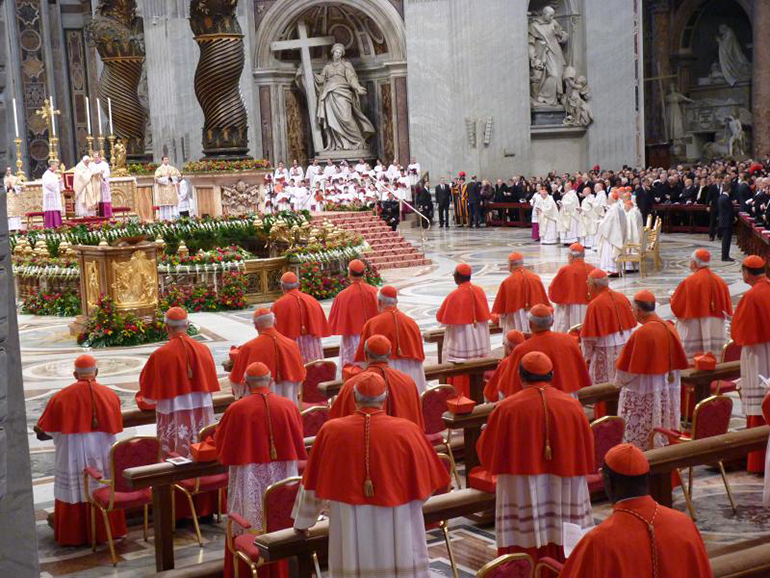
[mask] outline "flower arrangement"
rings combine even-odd
[[[128,163],[126,167],[130,175],[136,175],[140,176],[153,175],[157,169],[159,165],[158,163],[148,162],[144,163]]]
[[[235,245],[227,247],[215,247],[208,251],[199,250],[197,253],[180,256],[179,254],[169,255],[164,253],[158,257],[159,264],[175,266],[186,265],[217,264],[224,263],[241,262],[254,257],[249,251]]]
[[[183,173],[200,173],[223,172],[234,172],[267,169],[271,166],[269,161],[265,159],[247,159],[245,160],[210,160],[190,161],[186,163],[183,168]]]
[[[245,295],[246,289],[245,277],[239,272],[227,272],[222,279],[222,285],[218,287],[205,286],[175,285],[169,286],[162,298],[160,308],[164,311],[171,307],[178,306],[193,312],[241,309],[246,307]]]
[[[331,275],[322,262],[318,261],[304,261],[299,268],[300,290],[320,300],[333,298],[350,284],[347,274],[341,272]],[[364,260],[366,266],[365,279],[370,285],[377,286],[381,285],[383,281],[375,265]]]
[[[98,348],[116,346],[133,346],[167,340],[164,324],[163,312],[158,308],[149,323],[141,319],[132,313],[122,314],[117,310],[113,300],[102,295],[97,306],[96,314],[89,318],[83,332],[78,336],[77,341],[80,346]],[[197,329],[191,324],[188,329],[188,335],[197,335]]]
[[[81,302],[79,294],[74,291],[65,291],[63,292],[44,292],[31,295],[25,299],[22,305],[22,312],[27,314],[38,315],[44,315],[66,317],[73,317],[81,313]]]

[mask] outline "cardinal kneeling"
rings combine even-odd
[[[122,418],[119,398],[115,392],[95,381],[98,371],[96,361],[91,355],[82,355],[76,359],[74,375],[76,382],[53,395],[37,424],[36,431],[44,432],[53,438],[56,451],[56,466],[54,486],[54,538],[59,545],[76,546],[90,543],[90,521],[88,513],[88,499],[84,485],[84,468],[92,468],[109,476],[110,468],[110,450],[116,439],[116,434],[123,431]],[[123,510],[109,513],[111,533],[113,538],[124,536],[127,531]],[[98,515],[96,519],[98,543],[107,539],[102,516]]]
[[[488,424],[477,444],[478,455],[485,470],[498,477],[496,487],[496,521],[495,526],[498,554],[525,552],[536,560],[546,556],[563,561],[562,543],[562,526],[565,521],[576,524],[583,528],[593,526],[592,511],[586,477],[594,468],[594,448],[593,435],[581,404],[570,396],[550,386],[553,375],[553,365],[549,357],[541,352],[533,351],[522,357],[519,372],[524,386],[523,390],[499,402],[489,417]]]
[[[250,525],[251,529],[259,531],[264,528],[262,506],[264,493],[270,485],[295,475],[298,471],[298,461],[307,459],[304,443],[301,416],[294,401],[273,393],[271,389],[272,379],[270,371],[264,363],[257,362],[249,365],[245,373],[245,381],[250,393],[227,408],[217,428],[215,438],[218,460],[221,464],[229,466],[228,513],[237,515]],[[255,536],[248,533],[244,534],[238,524],[231,524],[234,544],[226,544],[225,556],[224,577],[233,576],[234,545],[241,541],[251,542]],[[259,568],[262,577],[287,574],[286,562]],[[241,563],[239,575],[249,576],[249,569]]]
[[[295,530],[303,534],[316,523],[319,514],[328,501],[329,528],[328,559],[331,576],[397,576],[401,578],[429,578],[430,574],[422,504],[435,490],[447,488],[450,480],[448,472],[418,426],[406,420],[386,415],[383,409],[387,396],[384,381],[374,374],[357,383],[355,390],[357,410],[353,415],[328,421],[319,432],[308,462],[293,513]]]

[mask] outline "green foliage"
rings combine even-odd
[[[182,307],[191,312],[242,309],[246,307],[245,297],[246,285],[243,273],[233,271],[226,273],[222,276],[222,284],[216,292],[213,287],[186,285],[182,286],[172,285],[167,290],[161,301],[160,307],[164,311],[174,306]]]
[[[31,295],[24,300],[22,307],[22,312],[27,314],[47,316],[73,317],[81,313],[81,301],[78,292],[74,291],[66,291],[64,292],[48,292]]]
[[[323,265],[321,261],[311,261],[304,261],[300,266],[300,290],[320,300],[333,298],[350,284],[346,274],[341,272],[332,274]],[[377,286],[382,285],[383,281],[375,265],[369,263],[364,259],[366,266],[365,279],[370,285]]]

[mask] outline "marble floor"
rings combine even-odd
[[[104,546],[93,554],[90,549],[58,548],[45,518],[53,507],[54,452],[52,442],[39,442],[31,430],[51,394],[71,383],[72,360],[83,351],[68,332],[69,319],[19,315],[25,390],[42,576],[150,576],[154,571],[153,543],[141,540],[141,528],[135,525],[117,547],[122,562],[114,569]],[[454,288],[451,272],[458,261],[472,264],[475,282],[483,287],[491,302],[507,271],[506,257],[513,249],[523,253],[527,264],[540,274],[547,285],[566,260],[567,249],[560,246],[542,247],[529,239],[529,229],[459,229],[430,229],[422,248],[433,264],[417,268],[384,271],[384,280],[400,289],[400,307],[426,329],[437,326],[435,315],[444,296]],[[718,473],[700,467],[696,471],[695,505],[700,515],[698,524],[709,547],[720,547],[736,541],[767,536],[768,515],[761,505],[762,479],[738,471],[728,474],[740,508],[735,516],[731,511]],[[675,286],[686,275],[689,256],[696,247],[705,246],[716,256],[720,255],[717,243],[709,243],[706,236],[664,235],[661,248],[663,269],[641,280],[637,275],[611,281],[613,288],[631,296],[641,288],[651,289],[659,298],[661,316],[670,317],[668,299]],[[220,365],[227,357],[230,346],[240,344],[254,337],[250,311],[193,314],[190,319],[202,329],[198,338],[210,346],[222,378],[226,377]],[[132,407],[140,370],[155,346],[90,351],[100,360],[99,381],[118,392],[124,408]],[[453,546],[464,576],[470,576],[495,554],[493,528],[477,526],[462,518],[452,523]],[[221,557],[224,545],[224,524],[203,524],[204,546],[199,548],[189,528],[178,529],[174,549],[179,567]],[[740,262],[724,264],[716,259],[713,269],[726,279],[735,302],[748,287],[740,281]],[[432,532],[429,544],[434,576],[451,576],[441,535]],[[404,227],[403,235],[416,245],[422,244],[418,230]],[[123,435],[154,434],[154,425],[126,430]],[[737,429],[745,425],[737,397],[733,425]],[[594,510],[598,521],[607,515],[608,505],[599,503]],[[435,346],[427,346],[428,362],[436,360]],[[598,265],[598,257],[589,250],[586,261]],[[684,509],[681,495],[677,493],[677,507]],[[328,313],[331,301],[322,303]],[[737,247],[733,256],[740,257]]]

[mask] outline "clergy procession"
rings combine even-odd
[[[220,380],[210,348],[189,336],[190,315],[181,307],[168,308],[163,319],[169,341],[150,355],[140,375],[137,405],[155,413],[155,436],[115,441],[124,428],[117,395],[98,381],[99,361],[87,353],[74,360],[74,383],[50,398],[34,430],[53,439],[56,449],[54,536],[60,545],[107,544],[114,564],[118,562],[114,542],[127,534],[126,511],[143,507],[146,530],[150,491],[128,492],[116,474],[118,448],[128,446],[162,460],[217,461],[226,471],[174,487],[172,512],[177,525],[191,519],[200,542],[200,525],[220,511],[228,517],[222,562],[224,575],[287,576],[287,560],[266,563],[254,538],[287,526],[268,517],[274,495],[283,496],[284,516],[300,540],[313,536],[320,520],[328,520],[328,552],[314,552],[316,573],[323,559],[329,576],[431,576],[423,508],[428,498],[453,488],[449,476],[465,466],[445,441],[443,454],[427,428],[429,395],[449,386],[451,397],[441,397],[442,411],[457,412],[478,395],[467,374],[446,379],[450,385],[435,385],[426,375],[423,335],[416,321],[399,308],[399,292],[394,286],[372,287],[362,279],[364,263],[357,259],[348,263],[349,287],[335,297],[328,320],[321,303],[299,289],[298,275],[288,272],[280,280],[283,297],[252,313],[256,336],[235,348],[227,380]],[[608,272],[585,263],[585,248],[575,241],[547,289],[519,252],[512,252],[492,305],[466,262],[453,270],[454,286],[434,315],[443,331],[443,359],[453,367],[493,356],[500,363],[485,378],[482,400],[491,408],[473,452],[481,464],[466,472],[466,487],[493,493],[494,531],[499,561],[522,560],[553,576],[712,576],[712,571],[702,538],[690,517],[655,501],[650,495],[649,449],[663,447],[688,419],[681,373],[730,342],[740,346],[741,397],[748,429],[764,425],[770,401],[764,376],[770,375],[770,292],[764,259],[751,255],[740,268],[748,289],[733,312],[728,285],[710,266],[710,251],[698,248],[688,259],[692,273],[678,284],[669,302],[676,323],[659,317],[659,296],[644,288],[630,298],[610,287]],[[328,403],[308,402],[308,377],[324,359],[323,338],[341,335],[338,370],[322,378],[342,385]],[[604,383],[618,391],[616,418],[605,403],[581,404],[581,393]],[[608,419],[621,420],[622,433],[609,443],[593,425]],[[748,472],[764,472],[763,450],[749,453]],[[597,498],[612,503],[611,514],[598,524],[594,513]],[[222,388],[233,396],[218,419],[213,401]],[[503,351],[492,347],[492,331],[503,334]],[[674,485],[686,486],[674,469]],[[584,536],[575,545],[572,527]],[[212,457],[201,458],[209,445]]]

